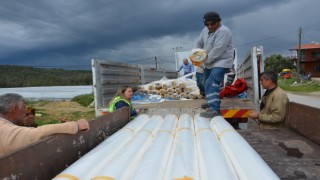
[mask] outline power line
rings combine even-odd
[[[169,55],[165,56],[156,56],[162,58],[171,57],[175,57],[175,55]]]
[[[148,57],[150,58],[139,59],[137,60],[127,61],[127,63],[137,62],[149,60],[154,59],[154,57]]]
[[[128,63],[139,62],[149,60],[154,60],[155,57],[160,58],[170,57],[174,57],[174,55],[165,55],[167,56],[163,55],[165,56],[156,56],[140,59],[134,60],[130,60],[126,62]]]
[[[273,36],[258,40],[250,42],[244,43],[245,44],[236,45],[236,47],[240,47],[252,44],[259,42],[268,40],[276,38],[282,36],[290,34],[294,32],[297,32],[295,31],[290,31],[292,32],[288,32],[281,34]]]
[[[295,32],[298,34],[299,34],[299,30],[295,30],[297,31],[294,31],[283,33],[279,35],[272,36],[267,38],[255,41],[249,43],[245,43],[239,46],[242,46],[257,42],[268,40],[279,37],[285,35]],[[277,53],[288,51],[288,49],[281,49],[281,50],[273,48],[274,49],[270,49],[264,48],[264,51],[266,54]],[[311,28],[317,26],[319,26],[320,24],[320,22],[307,26],[305,26],[305,29],[308,29],[303,32],[306,32],[312,30]],[[306,33],[305,35],[307,35]]]
[[[293,33],[297,33],[297,30],[293,31],[291,31],[283,33],[278,35],[272,36],[262,39],[250,42],[245,43],[238,45],[236,45],[236,47],[240,47],[248,45],[259,42],[268,40],[280,37],[286,35]],[[320,22],[304,27],[306,28],[309,29],[307,28],[313,27],[319,25],[320,25]]]
[[[173,61],[165,60],[160,60],[163,62],[171,63],[175,63],[174,59]]]
[[[319,25],[320,25],[320,22],[316,23],[315,24],[304,27],[303,29],[307,29],[311,27],[313,27]]]

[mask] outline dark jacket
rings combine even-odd
[[[109,112],[112,112],[123,107],[129,107],[130,109],[130,118],[133,119],[137,114],[137,113],[133,108],[131,104],[131,103],[124,99],[123,99],[119,96],[118,96],[114,98],[110,106],[109,107]]]
[[[118,101],[115,105],[116,109],[119,109],[125,107],[130,107],[126,102],[119,100],[121,101]],[[130,116],[132,117],[137,115],[137,113],[134,109],[130,108]]]

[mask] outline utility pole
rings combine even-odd
[[[157,57],[155,55],[154,59],[155,57],[155,62],[156,68],[157,70]]]
[[[297,72],[299,76],[300,73],[300,69],[301,55],[301,39],[302,29],[300,26],[298,35],[299,41],[298,48],[297,63]]]
[[[178,55],[178,51],[182,49],[181,45],[180,47],[176,47],[172,49],[175,51],[175,58],[176,64],[176,68],[178,68],[178,60],[179,62]]]

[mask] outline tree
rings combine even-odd
[[[53,69],[46,69],[36,68],[25,66],[18,66],[0,65],[0,88],[15,87],[20,87],[43,86],[49,86],[82,85],[92,85],[92,72],[89,70],[75,70]]]
[[[265,60],[265,70],[268,71],[280,72],[284,69],[292,69],[294,68],[294,64],[293,63],[290,59],[291,58],[286,58],[279,54],[273,54],[275,55],[268,56]]]

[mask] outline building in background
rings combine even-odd
[[[306,74],[311,73],[311,76],[314,77],[320,77],[320,45],[319,43],[316,43],[312,44],[302,44],[300,48],[301,55],[300,58],[300,64],[302,72]],[[298,55],[299,46],[298,45],[294,48],[289,50],[295,53],[290,57],[295,61],[295,66],[297,61]]]

